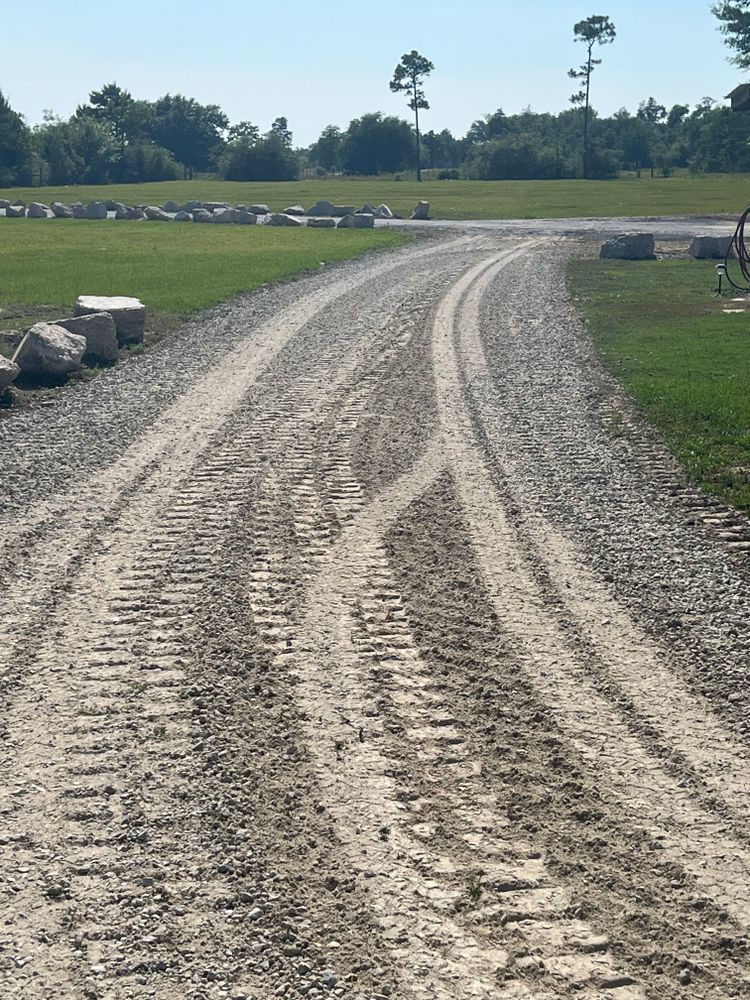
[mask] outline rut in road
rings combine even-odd
[[[645,476],[665,524],[679,523],[687,570],[710,585],[735,586],[743,558],[700,525],[684,530],[679,518],[690,493],[683,485],[664,502],[653,463],[643,473],[606,433],[607,406],[589,407],[587,393],[601,374],[563,351],[579,334],[572,316],[539,317],[538,298],[559,281],[569,248],[564,242],[482,237],[437,244],[346,271],[245,337],[188,387],[119,458],[62,489],[2,529],[4,583],[15,596],[0,618],[0,655],[4,672],[1,891],[12,918],[0,935],[1,991],[19,997],[175,998],[304,996],[450,998],[679,997],[741,997],[750,986],[746,940],[750,918],[747,744],[731,734],[725,710],[638,615],[638,600],[603,570],[612,553],[592,553],[574,524],[559,518],[543,487],[546,479],[581,477],[606,462],[621,484]],[[539,424],[556,418],[560,440],[575,441],[585,461],[548,441],[535,425],[535,379],[545,384]],[[537,273],[543,259],[547,282],[528,303],[517,297],[519,274]],[[641,516],[643,502],[606,515]]]

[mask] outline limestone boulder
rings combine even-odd
[[[375,212],[376,217],[382,219],[391,219],[394,217],[392,212],[387,204],[382,204],[378,206]]]
[[[79,219],[86,219],[86,210],[84,205],[79,202],[75,202],[71,207],[72,212],[74,218]]]
[[[157,206],[146,206],[144,210],[145,218],[150,221],[172,222],[172,217],[161,208]]]
[[[104,220],[108,218],[106,202],[101,201],[90,202],[86,207],[86,218],[92,220]]]
[[[120,203],[112,199],[105,199],[104,203],[108,212],[116,212],[120,204]]]
[[[328,218],[325,217],[321,218],[307,218],[307,226],[311,228],[336,228],[336,220],[333,218]]]
[[[21,206],[11,205],[6,208],[6,218],[22,218],[26,216],[26,210],[25,206]]]
[[[346,216],[355,214],[355,210],[354,206],[348,206],[336,205],[327,200],[320,200],[308,210],[307,215],[317,217],[325,217],[342,218]]]
[[[730,253],[733,241],[733,237],[729,236],[699,235],[692,239],[689,249],[689,254],[696,259],[706,259],[725,260]]]
[[[653,234],[645,233],[629,233],[619,235],[603,244],[600,255],[602,259],[646,260],[655,259],[655,239]]]
[[[303,207],[299,205],[295,205],[285,209],[284,214],[292,216],[305,216],[305,211]]]
[[[231,207],[227,209],[218,209],[212,213],[211,223],[222,224],[234,224],[237,220],[237,211]]]
[[[238,209],[236,212],[236,223],[240,225],[253,225],[257,224],[257,217],[253,212]]]
[[[367,214],[375,216],[377,215],[377,208],[369,203],[365,203],[361,209],[355,214]]]
[[[163,210],[168,213],[174,214],[180,211],[180,206],[174,201],[171,200],[166,202],[163,206]]]
[[[42,218],[46,219],[48,217],[46,206],[40,203],[32,203],[29,207],[27,213],[27,217],[32,218]]]
[[[252,214],[257,216],[262,215],[268,215],[270,211],[268,206],[264,204],[258,204],[256,205],[252,205],[248,207],[248,211]]]
[[[174,222],[189,222],[193,221],[193,217],[190,212],[183,210],[176,213],[174,217]]]
[[[196,209],[200,209],[204,208],[204,202],[193,200],[187,202],[184,206],[183,210],[192,213]]]
[[[224,210],[232,208],[232,206],[225,202],[204,202],[203,205],[204,208],[211,212],[215,212],[217,210]]]
[[[144,209],[139,206],[135,206],[126,210],[125,219],[127,221],[140,221],[145,219],[145,214]]]
[[[69,319],[56,320],[53,324],[85,339],[86,347],[84,355],[84,361],[96,364],[112,364],[118,361],[119,355],[116,325],[110,313],[105,312],[82,315]]]
[[[73,218],[73,213],[72,208],[65,204],[57,201],[51,204],[51,210],[55,218]]]
[[[303,222],[298,218],[280,213],[273,213],[268,218],[266,222],[267,225],[279,227],[299,227],[303,226]]]
[[[25,201],[19,198],[18,198],[12,203],[12,207],[21,207],[26,208],[27,206]]]
[[[374,215],[370,214],[355,213],[344,217],[338,222],[338,228],[373,228],[375,219]]]
[[[211,212],[204,208],[195,208],[192,212],[193,221],[197,223],[210,223],[213,217]]]
[[[59,379],[79,370],[86,347],[86,341],[84,337],[72,333],[55,324],[36,323],[26,334],[14,355],[13,361],[24,375],[34,378]]]
[[[80,296],[77,301],[75,311],[76,317],[105,312],[110,314],[116,326],[117,340],[120,345],[138,343],[143,341],[145,333],[145,308],[142,302],[136,298],[121,296]]]
[[[428,221],[430,217],[430,203],[427,201],[420,201],[415,208],[410,217],[411,220],[416,221]]]
[[[15,381],[21,370],[18,364],[0,355],[0,393]]]
[[[10,205],[11,204],[9,200],[5,199],[0,199],[0,210],[2,210],[7,209]]]

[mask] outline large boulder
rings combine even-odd
[[[18,198],[12,203],[12,207],[21,207],[26,208],[27,206],[25,201],[19,198]]]
[[[100,312],[83,315],[69,319],[55,320],[53,324],[85,339],[86,345],[84,360],[96,364],[113,364],[118,360],[119,356],[116,324],[109,312]]]
[[[298,227],[303,226],[303,222],[298,218],[279,213],[275,213],[270,215],[267,220],[266,225],[281,227]]]
[[[256,216],[261,215],[268,215],[270,211],[268,206],[264,204],[259,204],[255,205],[248,206],[248,211]]]
[[[115,207],[107,209],[114,212],[115,219],[124,219],[128,210],[127,206],[122,203],[115,201],[110,201],[106,203]]]
[[[40,203],[32,203],[29,207],[27,213],[27,217],[32,218],[48,218],[46,206]]]
[[[220,203],[218,202],[204,202],[203,207],[209,211],[213,212],[220,209],[224,210],[232,208],[232,206],[225,202]]]
[[[21,206],[11,205],[6,208],[6,218],[21,218],[26,216],[26,210],[25,206]]]
[[[79,370],[86,347],[86,341],[84,337],[71,333],[59,326],[47,323],[37,323],[29,330],[15,353],[13,360],[23,374],[35,378],[44,378],[57,379]]]
[[[387,204],[382,204],[378,206],[375,212],[376,217],[382,219],[391,219],[394,217],[392,212]]]
[[[430,203],[427,201],[420,201],[415,208],[410,217],[411,220],[416,221],[428,221],[430,217],[429,213],[430,207]]]
[[[365,203],[362,207],[357,214],[367,214],[375,216],[377,215],[377,208],[369,203]]]
[[[20,372],[20,367],[14,362],[0,355],[0,393],[15,381]]]
[[[204,208],[195,208],[192,212],[193,221],[197,223],[208,223],[212,221],[213,217],[211,212]]]
[[[84,205],[79,202],[75,202],[71,207],[74,218],[79,219],[86,219],[86,210]]]
[[[180,206],[172,200],[165,202],[163,209],[165,212],[174,214],[180,211]]]
[[[63,203],[55,201],[51,205],[51,210],[55,218],[73,218],[73,212],[70,207]]]
[[[600,255],[601,259],[650,260],[655,258],[655,239],[653,234],[643,233],[630,233],[619,235],[603,244]]]
[[[108,212],[116,212],[120,203],[112,199],[105,199],[104,202],[106,208]]]
[[[305,212],[303,207],[299,205],[295,205],[285,209],[284,214],[292,216],[304,216]]]
[[[689,254],[696,259],[708,259],[725,260],[730,253],[733,241],[733,236],[698,235],[692,239],[689,249]]]
[[[226,209],[218,209],[212,213],[211,223],[224,224],[234,224],[237,220],[237,210],[231,208]]]
[[[177,212],[174,217],[174,222],[189,222],[193,221],[193,217],[190,212],[183,210]]]
[[[92,220],[103,220],[107,219],[107,207],[105,202],[101,201],[96,201],[88,204],[86,208],[86,218]]]
[[[184,211],[192,213],[196,209],[200,209],[204,208],[204,202],[193,200],[187,202],[184,206]]]
[[[144,212],[146,219],[150,221],[156,221],[171,222],[173,218],[161,208],[157,206],[146,206]]]
[[[0,199],[0,210],[2,210],[7,209],[10,205],[11,204],[9,200],[5,199]]]
[[[324,218],[307,218],[307,226],[311,228],[336,228],[336,221],[332,218],[322,217]]]
[[[77,301],[75,311],[75,317],[104,312],[109,313],[114,321],[116,327],[118,343],[122,345],[127,344],[140,343],[144,340],[145,326],[145,306],[136,298],[121,296],[80,296]]]
[[[374,215],[370,214],[355,213],[357,214],[347,215],[340,220],[337,228],[373,228],[375,219]]]
[[[257,224],[257,216],[253,213],[249,211],[237,209],[235,222],[240,225],[253,225]]]
[[[145,219],[145,214],[144,209],[139,206],[135,206],[130,208],[126,211],[125,218],[126,221],[140,221]]]
[[[354,206],[347,206],[335,205],[327,200],[320,200],[308,210],[307,215],[317,217],[325,217],[342,218],[348,215],[352,215],[356,212]]]

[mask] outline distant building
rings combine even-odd
[[[725,98],[731,100],[731,111],[745,111],[750,110],[750,83],[746,83],[738,86],[730,93]]]

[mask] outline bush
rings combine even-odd
[[[229,145],[220,159],[219,167],[222,175],[226,180],[247,181],[280,181],[297,180],[299,173],[297,155],[276,135],[270,134],[258,140],[248,139],[241,139]]]
[[[472,179],[493,180],[553,179],[560,176],[560,167],[554,150],[543,145],[536,137],[526,134],[520,134],[487,141],[472,148],[466,166],[467,175]]]
[[[440,170],[437,176],[438,180],[456,180],[460,179],[460,171],[456,169]]]

